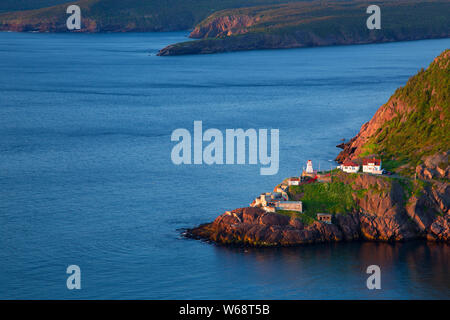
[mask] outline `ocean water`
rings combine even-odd
[[[157,50],[168,44],[185,39],[186,33],[79,34],[0,33],[0,299],[294,299],[450,299],[450,247],[444,244],[410,243],[350,243],[311,245],[294,248],[264,249],[227,248],[183,238],[180,230],[212,220],[226,210],[248,205],[258,193],[270,190],[285,177],[298,174],[308,159],[328,170],[339,150],[335,147],[341,139],[352,137],[398,87],[450,45],[449,39],[369,45],[258,51],[196,56],[156,57]],[[170,141],[171,132],[179,127],[193,130],[194,120],[202,120],[204,129],[263,128],[280,130],[280,169],[276,176],[259,175],[259,165],[174,165],[169,157],[174,143]],[[381,267],[382,290],[367,290],[365,269],[373,263]],[[81,290],[68,290],[66,268],[73,263],[81,267]]]

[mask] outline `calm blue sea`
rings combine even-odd
[[[279,249],[242,249],[221,247],[181,237],[180,230],[210,221],[226,210],[248,205],[258,193],[271,190],[283,177],[298,174],[308,159],[328,170],[339,150],[335,146],[343,138],[351,138],[398,87],[450,45],[450,39],[368,45],[244,52],[224,54],[172,57],[156,57],[157,50],[170,43],[185,40],[186,32],[173,33],[97,34],[58,34],[0,33],[0,298],[53,299],[114,299],[118,298],[149,299],[383,299],[450,298],[450,246],[418,242],[393,244],[359,243],[328,244]],[[260,176],[258,165],[175,166],[170,160],[172,131],[177,128],[193,129],[193,120],[202,120],[204,129],[280,128],[280,170],[276,176]],[[382,290],[369,291],[366,287],[366,266],[378,264],[382,272]],[[66,289],[66,267],[72,264],[81,266],[82,290]]]

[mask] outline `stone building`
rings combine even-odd
[[[302,201],[279,201],[275,203],[275,207],[277,210],[281,210],[296,211],[301,213],[302,211]]]
[[[332,222],[332,216],[331,214],[323,213],[317,213],[317,219],[322,222],[329,224],[333,223]]]

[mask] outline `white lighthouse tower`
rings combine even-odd
[[[313,161],[309,160],[307,162],[306,173],[313,174],[314,172],[312,162]]]

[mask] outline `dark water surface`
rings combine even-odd
[[[372,45],[260,51],[198,56],[155,57],[157,50],[168,44],[184,39],[184,33],[132,34],[60,34],[0,33],[0,298],[99,298],[198,299],[401,298],[450,298],[449,246],[419,242],[392,244],[360,243],[325,244],[283,249],[247,249],[227,248],[181,238],[179,230],[212,220],[223,211],[248,205],[257,194],[270,190],[284,177],[297,174],[308,158],[328,169],[339,150],[335,148],[341,138],[351,138],[398,87],[450,45],[449,39]],[[172,130],[179,128],[192,129],[194,120],[202,120],[204,128],[232,129],[237,128],[280,128],[280,170],[276,176],[261,176],[256,165],[174,166],[170,159]],[[380,265],[382,273],[382,289],[374,292],[367,290],[365,268],[371,264]],[[70,291],[66,287],[66,267],[72,264],[80,265],[83,289]]]

